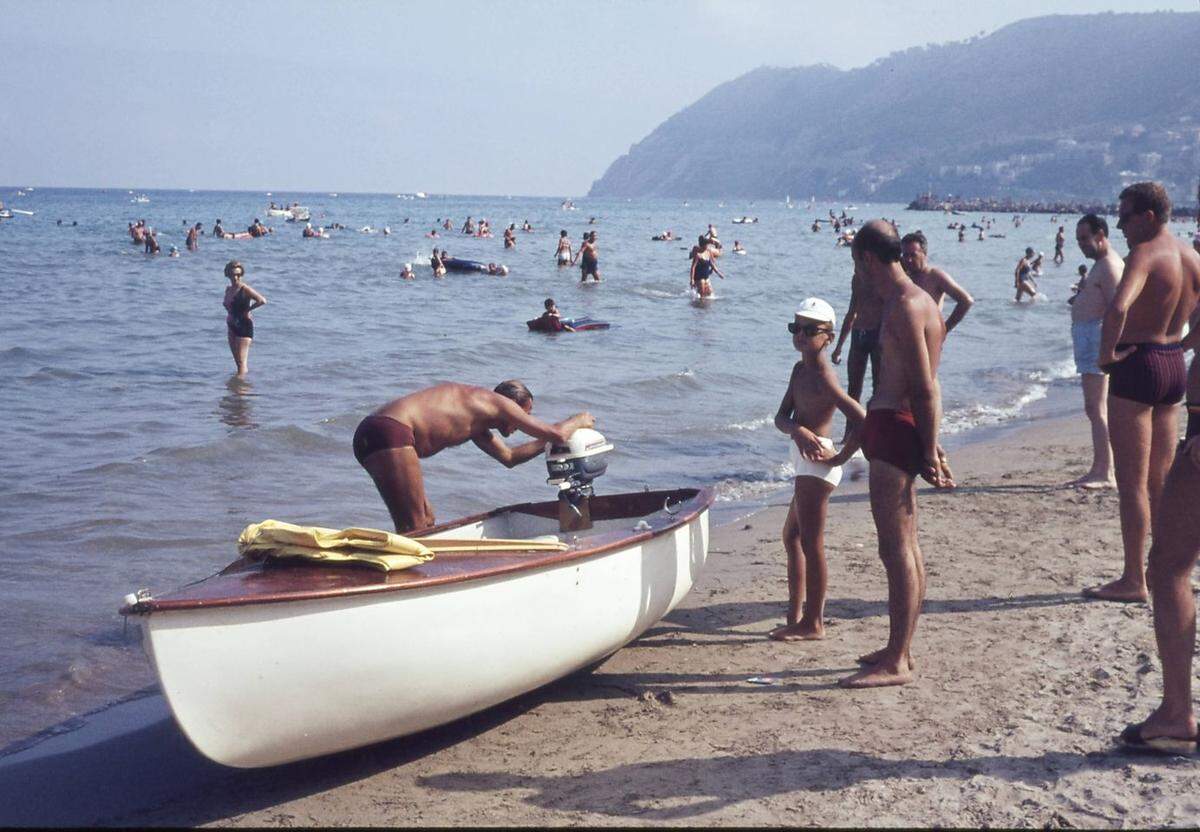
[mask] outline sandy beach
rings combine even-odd
[[[826,641],[782,644],[764,637],[783,617],[787,585],[781,543],[782,503],[713,533],[709,568],[680,608],[601,666],[451,726],[362,750],[269,770],[237,771],[210,764],[188,746],[156,694],[126,703],[0,761],[0,824],[255,825],[744,825],[1113,827],[1194,826],[1200,816],[1200,767],[1194,762],[1114,753],[1112,738],[1126,723],[1146,717],[1161,689],[1148,606],[1084,602],[1077,590],[1115,574],[1120,561],[1116,493],[1080,492],[1060,485],[1084,470],[1088,452],[1086,420],[1080,417],[1032,422],[953,452],[960,487],[950,494],[922,490],[920,520],[929,576],[928,597],[914,649],[919,679],[907,688],[846,692],[834,684],[886,638],[885,586],[863,482],[846,483],[834,496],[826,533],[830,570]]]

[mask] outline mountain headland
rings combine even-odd
[[[1057,15],[1021,20],[984,37],[896,52],[865,67],[845,71],[826,65],[786,68],[762,67],[721,85],[661,124],[611,165],[590,190],[589,196],[619,197],[736,198],[830,197],[906,202],[921,193],[1018,200],[1097,200],[1108,204],[1125,183],[1150,178],[1162,181],[1178,202],[1193,203],[1200,164],[1200,90],[1191,71],[1200,34],[1200,13],[1153,12],[1129,14]]]

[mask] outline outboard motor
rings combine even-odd
[[[552,444],[547,450],[546,463],[549,476],[547,483],[559,486],[559,509],[560,531],[569,532],[586,530],[592,527],[590,512],[590,498],[593,493],[592,482],[606,471],[609,457],[615,448],[600,432],[582,427],[572,433],[566,444]]]

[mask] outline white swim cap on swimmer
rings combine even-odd
[[[822,323],[836,324],[836,317],[834,308],[827,302],[817,297],[811,297],[803,300],[794,316]]]
[[[403,264],[405,270],[411,270],[411,263],[407,262]]]

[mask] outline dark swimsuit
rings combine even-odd
[[[1186,391],[1187,371],[1183,348],[1178,344],[1163,344],[1149,343],[1135,344],[1123,343],[1117,345],[1117,352],[1135,345],[1136,350],[1121,360],[1101,366],[1101,370],[1110,375],[1109,394],[1148,405],[1174,405],[1183,400]]]
[[[868,410],[862,434],[862,450],[868,460],[886,462],[915,477],[921,472],[925,464],[921,441],[915,425],[915,418],[911,412],[891,409]]]
[[[230,302],[228,309],[230,318],[227,322],[229,332],[237,337],[253,338],[254,331],[253,322],[249,316],[249,308],[251,304],[251,300],[245,292],[243,287],[239,287],[238,291]]]
[[[596,257],[590,250],[585,248],[581,256],[581,272],[585,275],[595,273],[598,265],[598,261]]]
[[[372,454],[378,451],[396,448],[415,447],[415,438],[411,427],[388,416],[372,414],[364,418],[357,427],[352,441],[355,458],[360,464],[364,464],[364,460]]]
[[[702,280],[706,281],[710,279],[713,268],[711,261],[705,258],[696,257],[695,276],[694,278],[697,283]]]
[[[872,380],[872,391],[876,388],[879,375],[879,365],[881,357],[880,328],[868,329],[851,328],[850,355],[865,354],[869,358]]]

